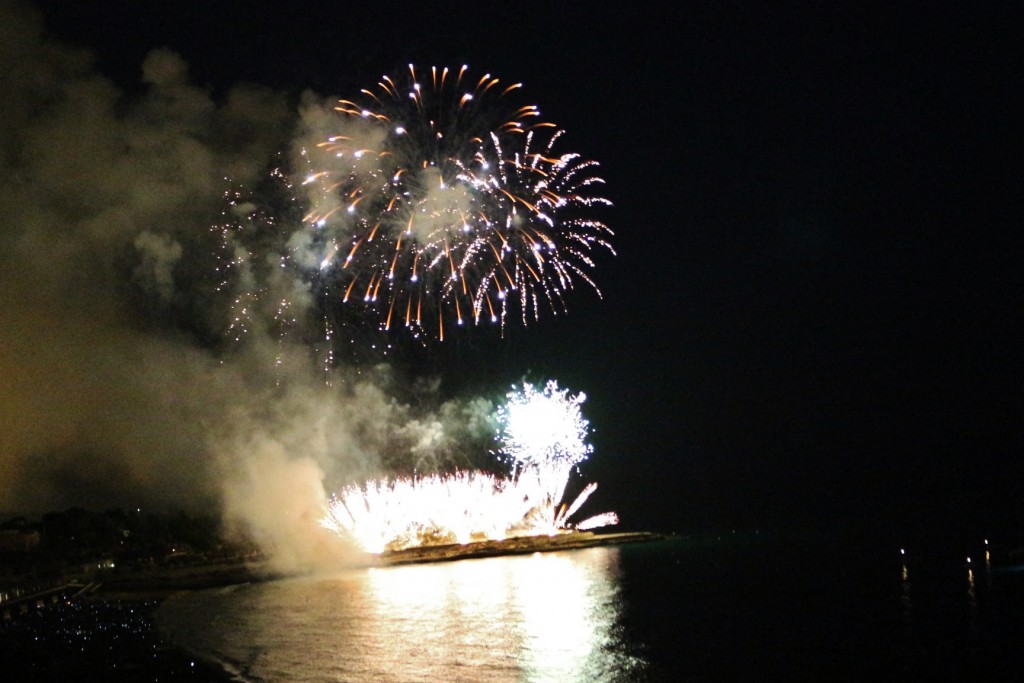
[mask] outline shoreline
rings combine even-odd
[[[468,559],[572,550],[603,546],[656,541],[666,538],[663,534],[651,532],[596,533],[585,531],[545,536],[522,536],[497,541],[491,540],[468,543],[417,547],[377,554],[367,554],[341,568],[352,569],[454,561]],[[96,599],[137,599],[144,597],[161,600],[178,592],[274,580],[293,575],[272,570],[265,561],[248,560],[242,563],[226,565],[199,565],[192,567],[165,568],[137,574],[125,574],[106,576],[92,592]]]
[[[415,547],[382,553],[378,556],[370,558],[371,566],[383,566],[451,561],[476,558],[582,549],[584,548],[661,540],[665,536],[654,532],[623,532],[598,534],[588,531],[575,531],[570,533],[561,533],[549,536],[523,536],[497,540],[489,540],[460,544]]]
[[[154,613],[166,599],[181,592],[272,580],[289,576],[271,571],[265,562],[251,559],[240,563],[162,568],[144,572],[97,576],[84,585],[68,583],[38,596],[33,595],[20,602],[8,601],[11,616],[0,621],[0,669],[17,680],[104,681],[138,681],[141,677],[157,680],[237,681],[219,662],[208,661],[164,640],[154,622]],[[610,533],[575,532],[552,536],[515,538],[458,545],[428,546],[370,556],[349,568],[391,566],[580,549],[592,547],[659,540],[666,536],[650,532]]]

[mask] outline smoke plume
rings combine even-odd
[[[118,506],[223,510],[226,522],[252,536],[289,568],[307,567],[338,552],[316,523],[331,490],[347,482],[393,470],[427,470],[465,458],[461,445],[487,434],[488,401],[441,402],[435,385],[419,384],[416,405],[396,397],[411,394],[385,366],[331,367],[329,377],[298,340],[285,340],[254,318],[237,350],[226,347],[233,309],[224,305],[208,252],[212,225],[223,218],[225,192],[233,185],[258,185],[275,154],[301,148],[326,126],[323,97],[307,92],[297,112],[285,95],[244,83],[218,96],[190,82],[187,63],[170,49],[155,48],[140,66],[140,86],[128,95],[95,70],[89,53],[50,40],[36,11],[19,3],[1,2],[0,17],[0,255],[0,512],[35,513],[72,505],[96,508]],[[305,305],[301,282],[264,280],[268,298],[285,289],[294,307]],[[236,205],[232,210],[241,216],[252,207]],[[231,286],[243,290],[244,271]]]

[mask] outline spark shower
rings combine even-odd
[[[503,539],[516,536],[550,535],[617,524],[617,514],[608,511],[572,524],[571,520],[598,486],[591,482],[572,501],[562,501],[571,475],[593,450],[586,440],[589,424],[579,410],[586,397],[583,393],[572,395],[551,379],[540,391],[527,382],[507,394],[507,403],[496,411],[500,425],[497,436],[501,446],[499,456],[509,468],[505,476],[476,471],[462,471],[418,477],[374,480],[344,488],[334,499],[321,524],[353,541],[365,551],[376,553],[419,546]]]
[[[491,323],[503,332],[512,319],[525,325],[545,315],[567,313],[567,295],[581,283],[601,294],[592,276],[597,252],[614,253],[611,230],[600,220],[599,211],[612,203],[594,192],[605,182],[595,174],[598,164],[576,153],[555,151],[565,132],[542,117],[538,106],[516,101],[521,83],[505,84],[489,74],[471,78],[467,67],[418,70],[411,64],[406,71],[383,76],[374,89],[363,89],[357,98],[339,100],[334,112],[318,115],[312,135],[294,150],[293,159],[270,174],[276,206],[267,206],[267,197],[235,188],[227,193],[229,208],[213,231],[219,235],[221,291],[236,292],[228,337],[239,338],[262,317],[263,327],[306,340],[318,337],[321,349],[352,341],[351,327],[391,334],[402,332],[424,342],[444,340],[453,327]],[[298,311],[309,305],[316,320],[303,320]]]

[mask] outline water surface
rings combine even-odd
[[[572,551],[347,571],[332,576],[292,579],[181,594],[170,599],[157,611],[158,624],[170,641],[218,662],[245,681],[505,681],[1020,680],[1024,673],[1024,572],[998,549],[990,562],[980,544],[970,565],[961,550],[889,547],[884,544],[748,534],[727,534]]]
[[[585,550],[347,571],[336,576],[285,580],[191,593],[169,599],[159,612],[161,627],[171,641],[219,661],[246,680],[287,681],[635,681],[645,677],[645,661],[629,652],[632,644],[623,637],[619,553],[618,548],[594,548]]]

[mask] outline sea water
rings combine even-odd
[[[297,578],[185,593],[168,599],[157,612],[157,623],[168,641],[217,662],[242,681],[544,681],[823,680],[1018,680],[1024,671],[1024,573],[1008,562],[994,563],[990,554],[971,558],[911,549],[814,542],[749,533],[723,534],[580,550],[344,571],[331,576]]]

